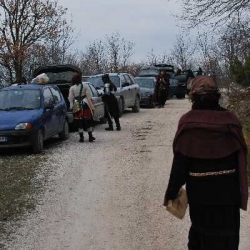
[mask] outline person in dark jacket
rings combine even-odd
[[[155,90],[156,98],[157,102],[158,101],[160,109],[164,107],[168,96],[170,83],[169,80],[169,74],[165,74],[167,73],[165,71],[161,71],[157,78]]]
[[[203,72],[201,67],[199,67],[197,74],[197,76],[199,76],[203,75]]]
[[[236,116],[219,105],[220,94],[214,81],[211,77],[205,76],[199,76],[194,79],[190,93],[190,97],[193,104],[192,109],[180,119],[177,131],[173,145],[174,157],[168,187],[165,196],[164,205],[167,206],[169,200],[175,200],[181,187],[186,184],[189,206],[191,223],[192,223],[189,233],[189,237],[188,250],[238,250],[239,244],[240,216],[240,208],[246,211],[248,198],[247,167],[247,147],[242,132],[242,127]]]
[[[107,118],[109,126],[110,127],[104,129],[108,131],[112,131],[114,130],[113,126],[112,117],[113,117],[116,124],[116,127],[117,131],[120,131],[121,129],[119,117],[120,117],[119,107],[118,102],[116,96],[111,92],[115,92],[117,91],[117,87],[114,84],[110,79],[109,74],[105,74],[102,76],[102,80],[104,84],[104,94],[102,98],[104,103],[105,103],[105,117]]]

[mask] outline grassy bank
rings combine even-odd
[[[29,155],[26,153],[11,154],[11,155],[1,153],[0,164],[0,232],[0,239],[7,238],[11,229],[7,226],[14,221],[18,221],[21,215],[34,209],[36,202],[36,198],[42,185],[43,181],[42,179],[38,179],[38,175],[45,160],[43,155]],[[1,249],[1,242],[0,247]]]
[[[232,111],[236,114],[243,125],[244,129],[244,134],[248,148],[248,170],[249,184],[250,182],[250,90],[247,90],[243,92],[239,91],[235,91],[230,94],[226,99],[227,100],[226,105],[228,109]]]

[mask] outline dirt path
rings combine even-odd
[[[143,110],[138,114],[127,113],[121,118],[122,132],[104,132],[104,126],[98,126],[95,132],[97,140],[94,144],[79,144],[77,135],[73,134],[69,140],[61,146],[46,151],[52,174],[43,200],[41,200],[34,215],[30,216],[16,234],[15,239],[8,247],[8,249],[24,250],[148,250],[182,250],[186,249],[189,220],[187,215],[184,221],[179,221],[171,217],[164,209],[162,205],[164,195],[171,166],[172,156],[171,146],[179,117],[191,107],[187,100],[171,100],[164,109]],[[240,250],[250,250],[250,241],[249,237],[250,229],[250,212],[242,214],[242,245]]]

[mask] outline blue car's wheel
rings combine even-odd
[[[69,137],[69,125],[67,120],[65,120],[64,126],[63,129],[64,130],[59,133],[59,138],[62,140],[67,140]]]
[[[34,143],[32,147],[33,154],[34,153],[36,153],[37,154],[42,152],[43,148],[43,144],[44,140],[42,131],[43,130],[39,129],[36,134],[34,139]]]

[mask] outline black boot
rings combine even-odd
[[[84,142],[84,138],[83,133],[79,133],[80,137],[79,143],[80,141],[81,143]]]
[[[107,131],[113,131],[114,129],[113,128],[113,124],[112,119],[110,114],[108,113],[106,117],[107,117],[109,127],[104,129]]]
[[[106,131],[113,131],[114,130],[112,125],[112,127],[108,126],[110,127],[105,128]]]
[[[117,129],[115,130],[120,131],[121,130],[120,121],[119,122],[119,117],[115,117],[117,118],[114,118],[116,125],[116,126]]]
[[[94,137],[93,136],[92,132],[88,132],[89,136],[89,142],[94,142],[96,138]]]

